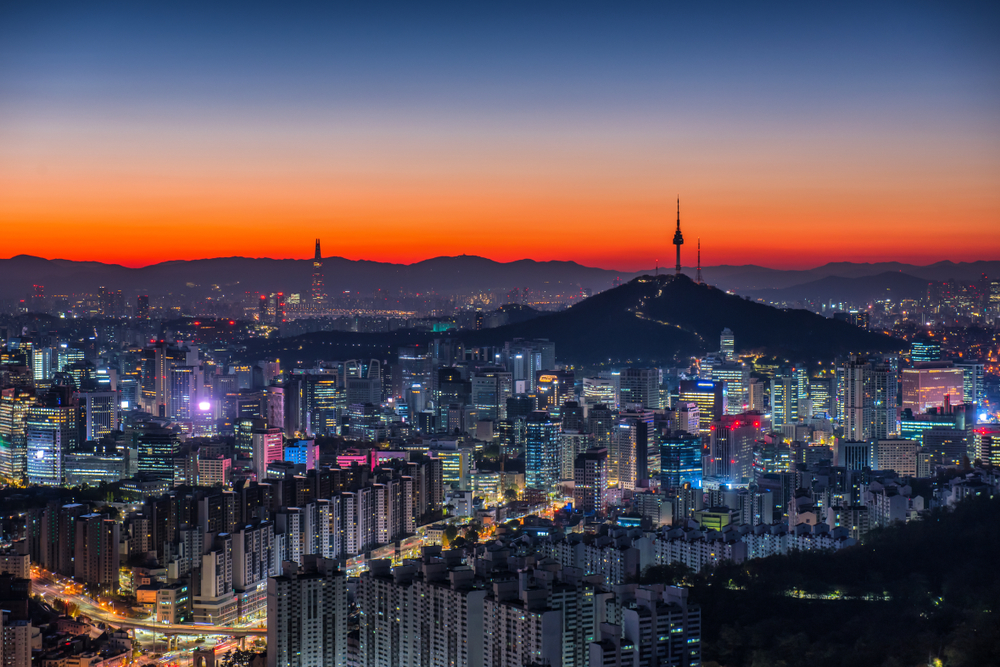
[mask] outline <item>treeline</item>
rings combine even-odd
[[[713,572],[694,577],[685,571],[659,571],[657,579],[683,578],[692,583],[691,600],[702,605],[704,664],[728,667],[760,667],[803,665],[818,667],[938,665],[956,667],[1000,664],[1000,499],[974,498],[959,504],[953,511],[935,510],[925,519],[871,533],[864,544],[834,553],[805,552],[721,566]]]

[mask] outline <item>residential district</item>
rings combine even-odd
[[[242,295],[219,311],[117,292],[47,298],[41,285],[0,321],[0,475],[3,479],[0,573],[3,667],[116,667],[127,664],[397,666],[442,665],[470,667],[700,665],[702,613],[683,585],[642,582],[652,566],[669,565],[693,572],[796,551],[849,549],[879,527],[920,520],[929,510],[1000,492],[1000,427],[994,374],[997,345],[980,339],[996,324],[999,302],[987,287],[967,302],[882,303],[834,314],[860,327],[895,331],[910,346],[898,352],[791,361],[743,349],[730,329],[719,330],[714,352],[663,366],[632,364],[582,366],[562,361],[556,344],[547,339],[512,339],[498,346],[471,347],[453,334],[503,323],[504,316],[470,300],[455,303],[451,327],[427,342],[399,346],[379,358],[251,359],[248,342],[278,339],[295,317],[280,294]],[[318,249],[311,295],[294,295],[302,320],[331,314]]]

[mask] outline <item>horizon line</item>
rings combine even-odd
[[[412,266],[433,260],[469,258],[485,260],[496,264],[507,265],[521,262],[573,264],[582,268],[625,274],[652,274],[660,266],[652,269],[626,270],[588,265],[574,260],[522,258],[508,261],[496,260],[482,255],[464,254],[457,255],[438,255],[406,263],[361,258],[355,259],[335,255],[321,258],[323,260],[341,260],[354,263],[364,262],[400,266]],[[70,259],[59,257],[45,257],[23,253],[19,253],[0,259],[0,261],[11,261],[22,258],[53,262],[91,263],[132,270],[139,270],[173,263],[239,259],[244,260],[296,261],[311,262],[315,257],[278,257],[234,255],[179,259],[168,259],[146,264],[132,266],[120,263],[86,259]],[[972,261],[954,261],[947,258],[923,264],[919,264],[893,259],[887,259],[873,262],[869,261],[862,262],[846,260],[840,261],[831,261],[806,268],[780,268],[759,264],[721,264],[702,266],[701,270],[727,268],[760,268],[778,271],[810,271],[832,265],[841,264],[861,266],[871,266],[879,264],[900,264],[917,268],[926,268],[940,264],[966,265],[982,262],[994,262],[1000,259],[979,259]]]

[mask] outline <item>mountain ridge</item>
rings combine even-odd
[[[45,258],[22,254],[0,260],[0,299],[20,299],[32,293],[34,284],[44,285],[46,294],[95,293],[101,286],[134,294],[182,294],[194,297],[207,296],[215,284],[226,294],[265,292],[308,293],[312,268],[312,258],[294,259],[253,258],[239,256],[167,261],[135,268],[109,263]],[[616,277],[626,281],[654,271],[627,272],[586,266],[571,260],[546,260],[518,259],[506,263],[475,255],[438,256],[409,264],[346,259],[334,256],[324,258],[325,281],[329,292],[417,291],[447,295],[459,292],[511,290],[515,287],[566,294],[584,289],[595,293],[611,287]],[[974,280],[984,274],[1000,276],[1000,261],[952,262],[947,260],[924,266],[894,262],[866,263],[836,262],[805,270],[783,270],[749,264],[702,267],[705,281],[722,289],[750,295],[764,289],[783,289],[809,283],[835,275],[846,278],[857,278],[901,271],[916,278],[928,280]],[[695,271],[689,266],[682,269],[688,276]]]
[[[373,334],[342,332],[319,332],[255,344],[247,353],[254,358],[271,355],[308,364],[316,360],[363,357],[392,358],[400,346],[429,343],[435,337],[455,337],[468,346],[498,346],[516,338],[553,340],[560,362],[587,366],[633,364],[658,365],[684,361],[688,357],[718,351],[721,331],[728,327],[735,333],[737,350],[801,360],[828,359],[853,352],[900,350],[907,343],[803,310],[778,309],[695,282],[685,276],[644,276],[593,296],[565,310],[540,315],[492,329],[441,334],[411,331]]]

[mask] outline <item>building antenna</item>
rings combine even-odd
[[[700,238],[698,239],[697,256],[697,265],[696,282],[699,284],[703,284],[702,274],[700,262]]]
[[[678,195],[677,202],[677,224],[675,234],[673,239],[673,243],[676,247],[676,260],[675,275],[680,276],[681,272],[680,247],[684,242],[680,227],[680,220],[679,197]]]

